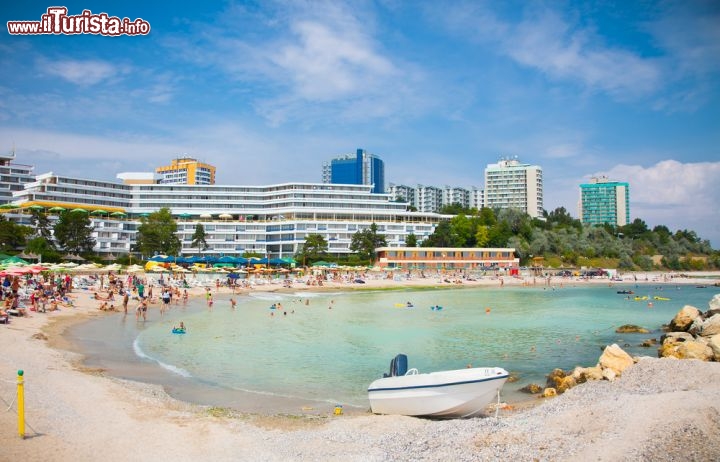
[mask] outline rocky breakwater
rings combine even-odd
[[[666,327],[666,332],[661,338],[661,344],[658,351],[658,357],[669,357],[681,359],[697,359],[705,361],[720,361],[720,294],[716,294],[709,303],[709,308],[705,313],[695,307],[688,305],[683,307]]]
[[[628,367],[632,366],[635,362],[632,357],[616,344],[606,346],[596,365],[591,367],[583,367],[579,366],[568,372],[561,369],[555,369],[548,375],[546,386],[542,390],[541,397],[550,397],[560,394],[577,385],[592,380],[604,380],[613,381],[623,373]],[[540,388],[536,385],[536,389]]]
[[[665,334],[661,337],[658,352],[659,358],[695,359],[706,361],[720,361],[720,294],[716,294],[709,303],[709,308],[705,313],[695,307],[687,305],[680,310],[668,325],[664,326]],[[596,365],[591,367],[577,367],[570,372],[555,368],[548,376],[545,387],[535,384],[531,384],[520,390],[530,393],[538,394],[542,397],[550,397],[560,394],[577,385],[592,380],[604,380],[613,381],[640,358],[632,357],[615,343],[605,348]],[[624,325],[617,329],[617,333],[648,333],[647,329],[632,325]],[[644,342],[643,347],[655,343],[655,339]]]

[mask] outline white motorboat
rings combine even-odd
[[[509,376],[505,369],[497,367],[482,368],[472,368],[426,373],[419,373],[417,369],[407,369],[407,355],[399,354],[391,361],[390,373],[371,383],[368,390],[372,413],[443,418],[458,418],[471,417],[482,413],[493,400],[498,399],[499,392]]]

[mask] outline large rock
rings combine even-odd
[[[661,335],[661,341],[663,344],[669,341],[675,342],[677,343],[687,341],[691,341],[695,338],[690,334],[686,332],[669,332]]]
[[[685,305],[676,315],[671,322],[669,326],[671,331],[687,331],[692,324],[695,319],[701,316],[701,312],[696,308],[689,305]]]
[[[720,294],[715,294],[709,303],[709,309],[712,310],[720,310]]]
[[[708,341],[708,345],[711,349],[713,353],[714,359],[714,361],[720,361],[720,334],[710,337]]]
[[[679,359],[698,359],[704,361],[711,361],[714,357],[712,348],[705,341],[694,341],[684,342],[678,346],[677,351]]]
[[[611,369],[616,375],[620,375],[626,369],[634,364],[633,358],[616,344],[613,344],[606,347],[599,360],[599,365],[603,370],[607,369]]]
[[[522,387],[519,391],[526,393],[535,394],[539,393],[543,390],[542,386],[532,383]]]
[[[565,371],[559,368],[555,368],[547,376],[546,387],[556,387],[562,380],[567,375]]]
[[[699,331],[699,335],[706,337],[712,337],[716,335],[720,334],[720,314],[716,314],[709,318],[704,320],[701,325]]]
[[[582,368],[584,367],[577,367],[573,370],[572,375],[576,383],[580,384],[585,382],[589,380],[602,380],[603,378],[601,366],[597,365],[593,367]]]
[[[670,332],[663,335],[661,338],[662,343],[658,350],[658,357],[662,358],[673,357],[671,358],[683,359],[679,351],[679,346],[684,343],[688,342],[692,342],[695,340],[693,336],[686,332]]]
[[[649,333],[649,330],[645,328],[635,325],[630,324],[626,324],[619,327],[614,331],[617,333]]]

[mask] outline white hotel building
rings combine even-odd
[[[347,254],[354,234],[376,223],[379,233],[385,235],[389,247],[404,247],[406,237],[412,233],[421,241],[430,236],[440,221],[451,217],[435,213],[407,211],[408,203],[394,202],[390,194],[372,194],[372,185],[347,185],[312,183],[289,183],[261,186],[137,184],[81,179],[47,173],[37,176],[21,190],[13,193],[16,209],[7,215],[24,224],[29,224],[29,216],[21,211],[35,205],[43,206],[53,221],[53,210],[81,208],[88,211],[93,225],[97,252],[116,255],[128,253],[134,243],[141,218],[164,207],[169,208],[178,225],[178,235],[181,241],[183,255],[198,254],[198,249],[191,246],[192,236],[198,223],[204,226],[209,247],[203,254],[239,255],[249,252],[280,258],[295,255],[309,234],[320,234],[328,241],[330,253]]]
[[[504,159],[495,164],[489,164],[485,170],[484,207],[495,209],[515,208],[523,211],[532,217],[541,217],[543,213],[543,180],[541,167],[535,165],[523,164],[516,159]]]

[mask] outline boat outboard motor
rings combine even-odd
[[[384,377],[390,377],[401,376],[405,375],[408,369],[407,364],[407,356],[404,354],[399,354],[391,360],[390,367],[390,374],[384,374]]]

